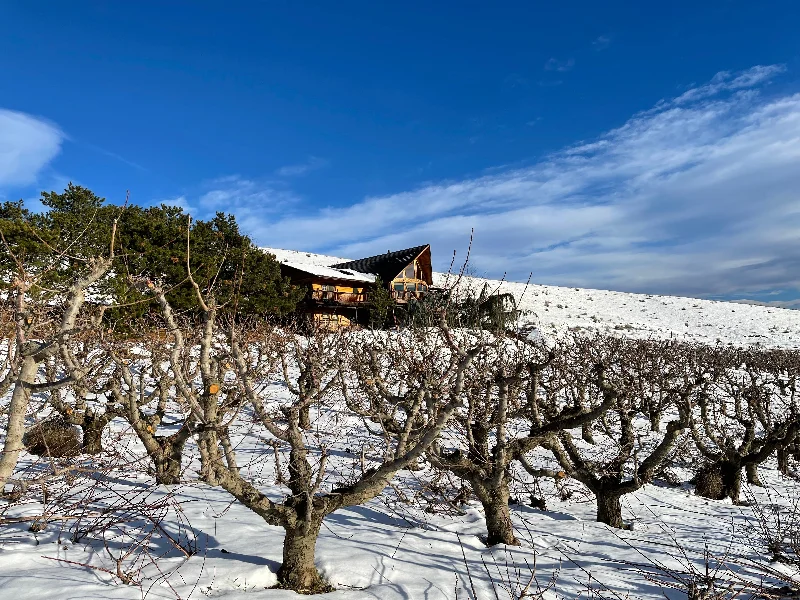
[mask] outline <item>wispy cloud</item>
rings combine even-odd
[[[292,211],[301,199],[284,184],[278,181],[249,179],[240,175],[231,175],[207,180],[196,188],[177,196],[154,200],[153,204],[164,204],[181,207],[186,212],[197,218],[205,219],[213,217],[215,213],[222,212],[235,215],[244,232],[258,231],[262,227],[265,220],[272,218],[278,213]]]
[[[153,205],[164,205],[177,207],[183,209],[185,213],[194,214],[197,212],[194,206],[189,201],[185,194],[173,197],[165,198],[152,202]]]
[[[148,169],[141,165],[124,157],[121,155],[98,146],[84,142],[83,145],[90,149],[103,155],[114,159],[135,169],[142,171],[148,171]]]
[[[283,177],[294,177],[304,175],[309,172],[323,168],[329,164],[327,160],[325,159],[314,156],[310,156],[305,162],[297,164],[284,166],[280,168],[276,171],[276,175]]]
[[[388,196],[370,197],[348,207],[307,211],[251,223],[256,240],[265,245],[322,251],[341,256],[360,256],[430,241],[442,268],[455,248],[463,250],[471,227],[475,227],[474,265],[478,271],[524,279],[530,270],[540,282],[626,290],[690,294],[740,294],[774,288],[800,289],[800,196],[800,94],[764,97],[756,90],[781,68],[757,67],[742,73],[717,75],[712,81],[663,102],[592,141],[569,147],[527,167],[495,172],[483,177],[439,183]]]
[[[512,73],[505,77],[503,82],[503,86],[511,89],[516,88],[526,88],[530,87],[530,83],[527,78],[524,77],[517,73]]]
[[[660,109],[670,105],[681,105],[712,97],[722,93],[752,88],[768,81],[786,70],[784,65],[769,65],[767,66],[757,66],[745,71],[737,73],[732,73],[728,71],[723,71],[716,74],[709,83],[691,88],[674,99],[661,101],[655,108]]]
[[[596,38],[592,43],[592,48],[596,51],[601,51],[607,49],[611,44],[612,40],[610,36],[605,35],[601,35]]]
[[[545,70],[550,71],[564,72],[569,71],[575,66],[575,60],[571,58],[564,60],[560,60],[555,58],[551,58],[545,63],[544,68]]]
[[[24,186],[35,183],[41,171],[57,156],[66,137],[62,130],[56,125],[42,118],[16,111],[0,109],[0,188]]]

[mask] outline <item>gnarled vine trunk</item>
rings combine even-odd
[[[662,411],[651,411],[650,416],[650,427],[652,432],[656,433],[661,430],[661,423]]]
[[[741,489],[742,467],[739,463],[725,459],[721,459],[700,469],[695,478],[695,493],[700,496],[711,499],[720,500],[729,497],[734,503],[738,503]]]
[[[5,483],[12,477],[20,453],[24,447],[23,438],[25,431],[25,418],[30,396],[29,386],[34,383],[38,372],[38,364],[34,356],[26,356],[23,360],[17,377],[8,411],[8,420],[4,446],[0,458],[0,494],[4,493]]]
[[[86,454],[95,455],[99,454],[103,452],[102,439],[103,432],[110,419],[104,415],[86,415],[80,424],[83,436],[81,451]]]
[[[286,528],[283,549],[283,560],[278,572],[278,578],[281,585],[298,592],[324,592],[328,587],[320,575],[315,565],[315,551],[317,539],[322,523],[322,517],[306,521],[302,521],[294,528]]]
[[[789,476],[789,450],[786,448],[779,448],[777,451],[777,464],[779,472],[784,476]]]
[[[747,481],[750,485],[758,486],[759,487],[763,487],[763,484],[759,477],[758,472],[758,467],[757,463],[748,463],[745,468],[746,471]]]
[[[507,484],[501,483],[498,487],[489,482],[470,482],[484,509],[487,528],[487,546],[493,546],[499,544],[516,545],[520,544],[514,532],[509,505],[510,495]]]
[[[620,529],[624,528],[624,523],[622,517],[621,501],[620,500],[621,496],[615,491],[604,490],[603,488],[599,488],[594,491],[596,497],[597,511],[597,521],[604,523],[612,527]]]
[[[309,406],[303,406],[299,411],[299,427],[306,431],[311,429],[310,408]]]
[[[181,480],[182,468],[182,454],[186,439],[171,440],[168,438],[157,438],[160,448],[160,452],[150,456],[154,462],[156,483],[163,485],[172,485],[179,484]]]

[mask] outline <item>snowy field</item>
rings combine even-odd
[[[523,547],[486,547],[480,538],[486,527],[478,504],[464,506],[461,514],[432,514],[400,504],[392,490],[367,505],[344,510],[327,517],[317,547],[317,567],[338,590],[324,597],[347,599],[493,599],[516,598],[535,572],[535,587],[548,588],[544,598],[681,598],[686,596],[648,581],[634,565],[662,564],[684,571],[687,559],[703,570],[703,550],[706,546],[715,557],[755,556],[749,538],[753,521],[750,509],[695,497],[689,489],[650,485],[624,498],[623,507],[626,520],[634,523],[631,531],[615,530],[594,521],[594,502],[579,493],[564,503],[554,494],[547,497],[548,512],[516,504],[511,512]],[[106,572],[49,559],[58,558],[114,571],[114,564],[99,543],[71,542],[59,523],[52,523],[43,533],[30,533],[27,522],[3,527],[0,536],[0,598],[17,600],[54,598],[79,599],[194,598],[250,599],[255,597],[296,598],[295,592],[264,589],[276,584],[283,530],[269,526],[222,491],[200,484],[188,484],[172,490],[184,521],[191,523],[200,551],[188,560],[161,542],[157,564],[145,567],[143,589],[124,585]],[[791,486],[771,468],[762,470],[762,477],[773,491],[754,490],[762,502],[788,501],[775,495],[791,493]],[[120,493],[130,486],[143,486],[151,500],[166,490],[151,489],[147,477],[140,476],[108,484]],[[260,470],[255,478],[263,489],[278,493],[267,470]],[[27,514],[41,514],[41,506],[31,506]],[[174,516],[168,528],[178,537]],[[159,580],[164,573],[170,584]]]
[[[326,518],[317,546],[317,568],[336,589],[324,597],[347,599],[428,600],[449,599],[500,600],[522,598],[682,598],[686,595],[661,585],[643,574],[657,565],[679,570],[705,569],[705,556],[728,561],[735,572],[745,560],[757,558],[753,528],[757,523],[751,508],[696,497],[690,485],[672,486],[659,481],[623,498],[623,515],[631,530],[617,530],[596,522],[594,498],[577,482],[534,481],[519,474],[511,489],[517,501],[511,515],[522,547],[485,547],[485,523],[479,502],[455,506],[438,503],[434,497],[409,503],[427,472],[402,471],[390,489],[365,505],[341,510]],[[76,479],[71,490],[44,490],[30,503],[6,512],[0,532],[0,600],[46,599],[234,598],[297,598],[294,592],[272,589],[281,560],[283,529],[271,526],[219,489],[194,481],[199,466],[193,441],[188,448],[187,483],[170,489],[155,486],[145,471],[146,460],[135,436],[115,420],[109,436],[120,436],[131,464],[89,482]],[[670,337],[712,343],[790,348],[800,347],[800,311],[712,301],[488,281],[490,288],[515,294],[529,324],[558,333],[570,329],[603,330],[640,337]],[[134,573],[141,586],[122,584],[114,560],[132,541],[121,535],[108,534],[108,550],[96,539],[73,539],[71,514],[56,514],[43,531],[31,531],[32,518],[49,512],[54,497],[65,492],[79,500],[89,484],[109,505],[136,494],[154,506],[167,499],[163,524],[152,537],[155,551]],[[280,499],[283,488],[276,485],[273,452],[263,436],[251,435],[251,422],[243,415],[234,428],[233,439],[244,474],[271,498]],[[796,481],[780,476],[772,459],[759,469],[765,488],[745,488],[744,497],[786,513],[800,490]],[[341,422],[332,413],[316,420],[346,439],[329,470],[346,480],[348,470],[359,469],[359,422]],[[327,266],[343,259],[272,249],[278,259]],[[545,497],[547,511],[526,506],[529,494]],[[196,551],[187,558],[168,539],[190,546]],[[44,468],[29,455],[23,455],[21,467]],[[484,280],[474,279],[468,283],[482,288]],[[437,273],[435,283],[442,284],[445,276]],[[535,456],[546,462],[546,451]],[[130,525],[141,516],[130,515]]]

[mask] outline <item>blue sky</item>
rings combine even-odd
[[[129,189],[134,203],[178,202],[200,218],[219,210],[231,211],[258,244],[356,257],[429,242],[439,269],[448,266],[454,248],[462,257],[471,229],[475,229],[472,268],[478,274],[556,284],[643,292],[785,301],[800,298],[800,35],[800,6],[795,2],[550,3],[418,2],[193,2],[0,3],[0,199],[35,198],[40,190],[61,189],[71,179],[118,203]]]

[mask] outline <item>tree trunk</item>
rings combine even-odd
[[[725,495],[729,498],[736,504],[738,504],[740,495],[741,488],[742,470],[740,464],[728,463],[724,463],[722,467],[722,476]]]
[[[651,431],[655,433],[660,431],[661,427],[660,428],[661,420],[661,411],[653,411],[650,415],[650,419]]]
[[[777,457],[778,469],[780,473],[784,476],[788,476],[789,472],[789,452],[787,448],[777,448]]]
[[[593,445],[596,443],[593,436],[591,423],[587,423],[582,426],[582,439],[586,442]]]
[[[173,485],[181,483],[182,452],[184,444],[169,442],[165,440],[158,440],[161,450],[158,455],[152,457],[154,463],[156,483],[162,485]]]
[[[719,500],[729,497],[734,503],[738,503],[741,485],[742,468],[740,464],[733,461],[722,459],[705,467],[698,472],[695,479],[695,493],[700,496],[711,499]]]
[[[299,592],[310,592],[315,593],[328,591],[330,588],[321,577],[315,566],[315,550],[317,539],[322,521],[321,517],[308,522],[300,521],[299,527],[292,529],[286,529],[283,547],[283,561],[278,572],[278,578],[282,587]]]
[[[86,454],[95,455],[102,453],[103,449],[102,444],[102,436],[107,420],[95,417],[93,418],[86,418],[81,425],[83,434],[82,445],[81,451]]]
[[[597,508],[597,521],[604,523],[612,527],[620,529],[624,529],[624,523],[622,519],[622,513],[620,497],[617,493],[607,491],[599,489],[595,492]]]
[[[487,546],[493,546],[498,544],[521,545],[515,535],[509,508],[509,492],[507,486],[502,484],[499,489],[492,489],[473,483],[473,487],[484,509],[487,528]]]
[[[20,453],[23,448],[23,438],[25,430],[25,418],[30,396],[28,386],[34,383],[38,370],[38,364],[33,356],[26,356],[23,360],[15,384],[8,412],[8,421],[4,446],[0,458],[0,496],[4,493],[5,483],[12,477]]]
[[[301,408],[299,412],[299,427],[306,431],[311,429],[310,410],[310,406],[306,406]]]
[[[235,451],[230,441],[228,430],[226,429],[219,434],[220,445],[222,445],[227,466],[233,472],[240,472],[237,464]]]
[[[201,461],[201,470],[200,475],[202,480],[212,486],[218,485],[219,483],[216,473],[216,467],[220,462],[220,455],[216,436],[213,431],[203,431],[199,434],[198,445]]]
[[[759,477],[757,467],[759,466],[755,463],[748,463],[746,466],[746,470],[747,480],[749,484],[760,487],[764,487]]]

